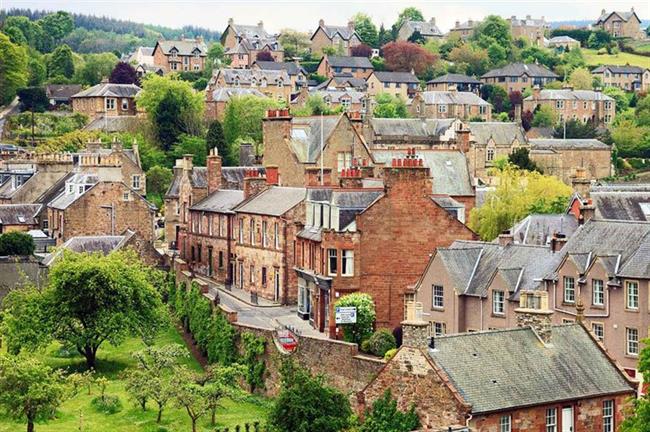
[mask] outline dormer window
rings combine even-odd
[[[234,80],[234,83],[235,87],[239,87],[240,85],[240,81],[238,77],[237,76]]]
[[[251,87],[255,87],[257,84],[256,80],[254,77],[251,81]]]
[[[262,78],[261,83],[261,87],[267,87],[267,82],[266,78]]]

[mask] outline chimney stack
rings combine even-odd
[[[269,186],[278,186],[280,182],[279,181],[279,167],[276,165],[269,165],[265,167],[266,179],[266,181]]]
[[[217,148],[215,147],[210,150],[210,151],[207,157],[207,163],[208,188],[207,193],[210,194],[215,191],[221,188],[222,172],[222,159],[218,152]]]
[[[233,18],[229,18],[228,21],[228,25],[232,25],[234,24],[234,20]]]
[[[266,177],[260,174],[259,170],[256,168],[251,168],[245,170],[243,189],[244,195],[244,199],[247,199],[252,196],[256,195],[265,190],[269,187],[266,180]]]
[[[522,291],[520,294],[520,305],[515,311],[516,319],[518,327],[531,327],[541,341],[546,345],[551,344],[552,332],[552,318],[553,312],[549,309],[548,302],[548,292],[544,291]]]
[[[556,253],[560,251],[568,241],[565,234],[559,233],[554,233],[550,240],[550,248],[553,253]]]
[[[470,149],[470,130],[464,127],[461,129],[456,131],[456,141],[458,149],[463,153],[468,153]]]
[[[433,17],[430,19],[430,23],[433,25],[436,25],[436,21],[435,17]]]
[[[354,20],[353,22],[352,20],[348,22],[348,28],[350,31],[354,31],[355,29],[355,25]]]
[[[325,25],[324,19],[321,18],[319,21],[319,26],[322,27]]]
[[[422,319],[422,303],[412,301],[407,303],[406,315],[405,320],[401,322],[402,332],[402,346],[411,348],[424,349],[428,349],[430,345],[431,341],[429,334],[429,323]]]
[[[514,119],[516,123],[521,124],[522,120],[522,104],[515,104],[514,109]]]
[[[455,21],[455,26],[456,28],[460,27],[460,21],[458,20]]]
[[[259,29],[263,29],[263,21],[260,20],[257,25]]]
[[[507,230],[498,235],[498,242],[500,246],[504,247],[510,244],[514,243],[514,236],[511,232],[510,230]]]
[[[538,100],[540,98],[541,94],[541,89],[539,85],[534,85],[532,91],[532,95],[534,100]]]

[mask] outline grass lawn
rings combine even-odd
[[[130,339],[118,347],[113,347],[107,344],[101,346],[97,355],[97,366],[98,374],[111,380],[105,394],[118,396],[122,402],[123,410],[113,415],[100,414],[91,407],[91,400],[99,394],[99,390],[94,387],[90,396],[83,390],[75,397],[64,403],[59,409],[55,419],[35,424],[36,432],[68,432],[77,431],[100,432],[185,432],[191,430],[191,423],[186,412],[170,405],[164,409],[161,424],[156,424],[156,416],[155,403],[150,403],[146,412],[135,406],[124,389],[124,384],[119,377],[124,370],[134,366],[130,353],[140,349],[145,345],[138,339]],[[251,396],[250,400],[243,402],[224,401],[217,413],[217,427],[229,427],[234,431],[234,426],[240,424],[243,431],[245,422],[264,421],[268,401]],[[85,371],[85,359],[79,356],[64,358],[57,356],[59,344],[52,344],[45,353],[35,354],[40,359],[53,367],[67,368],[72,371]],[[155,343],[161,345],[176,343],[183,345],[183,341],[177,330],[170,326],[168,330],[161,332]],[[26,423],[15,422],[0,413],[0,432],[13,432],[26,430]],[[215,427],[210,425],[209,413],[198,421],[198,430],[202,432],[214,431]],[[181,361],[196,371],[202,369],[193,357],[189,356]]]
[[[588,65],[599,65],[603,64],[614,65],[624,65],[628,64],[648,68],[650,68],[650,57],[646,57],[623,52],[616,54],[608,54],[598,55],[596,50],[586,49],[582,49],[583,54]]]

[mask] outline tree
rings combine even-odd
[[[498,67],[502,65],[506,61],[507,57],[507,52],[505,48],[497,43],[493,41],[487,49],[487,53],[492,67]]]
[[[372,47],[378,48],[378,34],[377,29],[375,25],[372,21],[370,17],[366,14],[359,12],[353,16],[351,20],[353,21],[355,26],[354,29],[359,36],[362,42]]]
[[[90,54],[86,55],[84,64],[75,71],[75,81],[90,86],[98,84],[111,73],[111,71],[119,59],[112,53],[102,53],[98,54]]]
[[[211,426],[216,425],[216,410],[221,406],[220,403],[225,397],[235,400],[244,398],[247,394],[238,384],[245,373],[244,368],[237,364],[229,366],[213,365],[209,366],[205,374],[199,378],[199,382],[204,388],[207,406],[211,414]]]
[[[650,127],[650,96],[646,95],[646,96],[638,100],[635,105],[635,115],[638,125],[643,126]],[[633,98],[637,96],[634,92]],[[629,104],[632,105],[632,100]]]
[[[138,84],[139,80],[136,72],[134,68],[129,64],[125,62],[118,62],[110,73],[109,82],[113,83],[124,84]]]
[[[369,46],[365,44],[361,44],[351,48],[351,56],[356,57],[365,57],[367,58],[371,57],[372,53],[372,48]]]
[[[352,307],[356,308],[357,322],[353,324],[343,324],[342,326],[345,340],[349,342],[360,344],[372,335],[374,323],[376,317],[375,306],[371,296],[364,293],[353,293],[341,297],[335,304],[336,307]]]
[[[44,112],[49,106],[49,101],[43,87],[28,87],[19,90],[18,95],[21,105],[22,110],[31,112],[32,145],[35,145],[35,121],[34,112]]]
[[[47,64],[48,70],[48,77],[56,77],[61,76],[67,78],[72,78],[74,74],[75,70],[72,51],[68,45],[64,44],[58,46],[52,53]]]
[[[275,60],[272,55],[271,52],[265,50],[257,53],[256,58],[256,60],[261,61],[265,61],[274,62]]]
[[[521,123],[523,128],[526,132],[530,130],[531,129],[534,116],[532,112],[529,110],[527,110],[522,112],[521,119]]]
[[[597,138],[597,132],[592,122],[588,122],[584,123],[578,120],[570,119],[562,124],[558,124],[555,128],[553,133],[553,137],[556,138],[577,139],[582,138],[584,139]]]
[[[385,60],[387,69],[394,71],[409,71],[413,70],[417,76],[424,73],[426,69],[433,66],[437,59],[436,56],[417,44],[409,42],[390,42],[383,47],[383,53]]]
[[[285,57],[289,58],[298,56],[303,57],[308,54],[311,43],[310,40],[310,34],[290,29],[282,29],[280,32],[279,40],[285,51]]]
[[[522,170],[506,162],[496,173],[498,186],[487,194],[485,202],[480,208],[471,209],[469,225],[484,241],[491,241],[500,233],[525,217],[532,213],[559,213],[564,211],[568,199],[572,192],[571,188],[555,177],[543,175],[539,173]]]
[[[627,110],[629,102],[625,93],[623,90],[616,87],[606,87],[603,91],[604,94],[608,96],[613,98],[615,102],[615,106],[616,114],[620,114]]]
[[[581,67],[573,70],[570,75],[568,81],[570,85],[573,89],[580,90],[591,90],[593,81],[592,76],[588,69]]]
[[[486,50],[482,49],[471,43],[467,43],[451,48],[448,55],[448,59],[458,67],[459,71],[463,71],[465,74],[479,76],[483,74],[487,71],[489,60]],[[444,43],[440,48],[441,54],[443,54],[446,48]]]
[[[338,432],[346,429],[349,425],[352,412],[348,398],[337,390],[326,385],[323,376],[313,377],[305,370],[298,367],[291,360],[287,360],[281,365],[282,379],[282,384],[280,393],[273,403],[268,420],[269,425],[279,432],[309,432],[313,431],[326,432]]]
[[[508,157],[508,161],[512,164],[516,166],[521,169],[531,171],[535,171],[543,173],[541,169],[530,158],[529,149],[524,147],[520,147],[515,149]]]
[[[152,276],[152,269],[146,267],[133,251],[115,252],[105,256],[101,254],[81,254],[64,251],[63,256],[55,262],[49,273],[49,283],[38,300],[46,320],[33,328],[20,328],[6,336],[10,343],[27,339],[31,333],[41,332],[62,343],[76,348],[86,359],[87,368],[95,368],[97,351],[105,341],[116,347],[128,336],[152,337],[162,322],[164,315],[160,295],[149,281]],[[29,317],[21,316],[22,309],[15,309],[9,312],[13,319],[30,321]]]
[[[62,40],[66,36],[71,33],[74,28],[74,22],[72,16],[68,13],[63,11],[59,11],[55,13],[47,15],[38,21],[38,23],[43,30],[43,33],[55,44]]]
[[[146,187],[148,195],[162,197],[168,189],[171,183],[173,177],[173,173],[171,169],[166,167],[156,165],[151,167],[146,174]]]
[[[488,15],[475,29],[472,38],[474,40],[483,48],[487,48],[494,42],[509,52],[511,48],[512,38],[510,30],[510,24],[504,19],[495,15]]]
[[[177,139],[177,141],[173,146],[170,153],[170,163],[177,159],[181,159],[186,154],[194,154],[193,162],[198,166],[205,166],[206,164],[207,153],[206,148],[206,140],[203,138],[186,134],[180,134]]]
[[[232,97],[226,107],[222,124],[226,140],[229,144],[231,153],[229,157],[233,160],[239,160],[239,148],[236,142],[241,139],[245,139],[259,146],[262,142],[262,120],[265,116],[268,109],[274,109],[282,107],[282,103],[270,98],[262,98],[254,96],[243,96],[241,97]]]
[[[509,97],[507,93],[501,86],[495,85],[486,84],[481,87],[481,97],[485,100],[492,104],[493,108],[493,113],[509,112],[511,107],[509,101]]]
[[[381,47],[383,46],[394,39],[391,32],[386,30],[383,24],[383,22],[380,26],[378,33],[377,40],[377,47]]]
[[[170,90],[162,99],[157,107],[155,112],[154,123],[156,128],[158,140],[164,150],[170,150],[175,142],[177,142],[182,132],[182,125],[180,120],[181,112],[181,102],[177,96]]]
[[[216,120],[210,123],[206,137],[206,150],[209,154],[210,149],[216,148],[218,153],[222,158],[223,166],[230,166],[235,165],[239,162],[230,158],[231,153],[228,147],[225,137],[222,125],[218,120]]]
[[[34,254],[35,247],[33,238],[28,234],[22,232],[15,231],[9,232],[0,235],[0,256],[30,256]]]
[[[185,410],[190,418],[192,425],[192,432],[197,432],[197,421],[211,410],[211,405],[208,399],[209,395],[208,389],[199,383],[200,377],[195,373],[184,367],[180,367],[175,370],[173,381],[173,386],[175,390],[175,394],[174,398],[176,406]]]
[[[8,104],[15,98],[17,90],[27,84],[28,76],[28,59],[26,51],[24,48],[11,42],[9,38],[4,34],[0,32],[0,105]]]
[[[409,42],[415,43],[417,44],[424,45],[426,42],[426,38],[422,35],[420,31],[416,30],[415,30],[407,40]]]
[[[392,396],[390,389],[387,389],[383,395],[373,402],[371,409],[367,409],[364,417],[364,421],[358,432],[374,432],[378,431],[387,432],[409,432],[418,429],[420,425],[419,419],[413,404],[408,412],[402,412],[397,407],[397,402]]]
[[[587,42],[587,46],[592,49],[598,49],[607,47],[612,41],[612,36],[606,31],[598,29],[592,32],[588,38]]]
[[[42,56],[33,55],[29,57],[28,68],[28,86],[35,87],[42,85],[45,81],[47,77],[47,70],[44,62]]]
[[[647,144],[644,140],[644,136],[648,133],[643,127],[639,127],[634,120],[630,119],[617,120],[615,125],[611,130],[611,138],[622,157],[648,157],[648,155],[644,155],[644,151],[647,151]]]
[[[424,21],[424,17],[421,11],[414,7],[407,7],[399,13],[397,21],[393,24],[392,29],[392,40],[395,40],[398,32],[404,21]]]
[[[10,415],[16,419],[27,419],[27,432],[33,432],[35,428],[34,424],[36,420],[50,418],[52,414],[66,398],[66,387],[65,382],[60,371],[55,371],[36,360],[27,356],[5,356],[0,356],[0,403]]]
[[[549,105],[540,105],[535,111],[533,117],[532,126],[537,127],[553,127],[556,125],[558,118],[556,111]]]
[[[650,432],[650,402],[649,395],[646,393],[633,401],[634,411],[628,412],[625,419],[621,425],[621,432]],[[645,383],[650,377],[650,340],[646,339],[642,341],[644,347],[640,352],[638,370],[642,375]]]
[[[375,97],[375,106],[373,112],[374,117],[379,118],[405,118],[409,117],[406,105],[404,101],[400,97],[381,92]]]

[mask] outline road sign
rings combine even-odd
[[[336,324],[353,324],[357,322],[357,312],[356,307],[335,307],[335,320]]]

